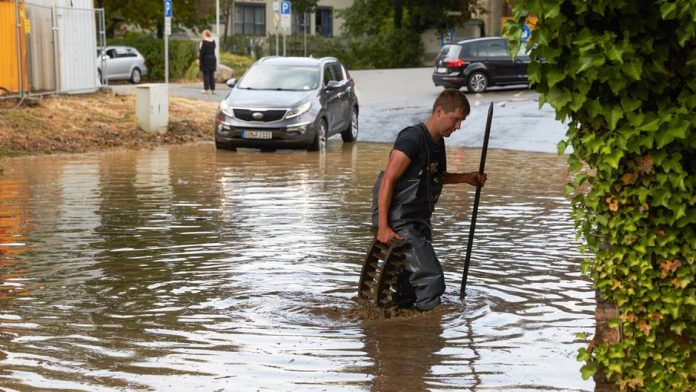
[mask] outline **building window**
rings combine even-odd
[[[245,35],[266,36],[265,19],[265,4],[236,4],[234,18],[235,34]]]
[[[310,21],[311,14],[303,14],[293,13],[292,18],[292,33],[295,34],[304,33],[305,31],[309,33]]]
[[[325,37],[332,37],[333,26],[332,24],[333,20],[332,15],[332,8],[324,7],[317,7],[316,12],[316,34]]]

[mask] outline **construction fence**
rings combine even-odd
[[[17,97],[58,93],[83,93],[96,91],[101,85],[98,74],[98,66],[103,61],[98,54],[99,49],[105,47],[104,9],[94,9],[92,0],[0,0],[0,98]]]

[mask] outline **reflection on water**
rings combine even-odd
[[[583,343],[574,339],[577,332],[592,332],[594,303],[591,285],[577,272],[580,261],[562,187],[566,179],[564,160],[553,155],[492,150],[488,155],[489,181],[483,193],[465,302],[458,297],[474,188],[463,185],[446,188],[434,218],[436,246],[445,271],[448,287],[441,307],[434,312],[387,320],[359,316],[366,313],[355,299],[360,265],[369,242],[370,191],[375,175],[386,162],[389,145],[331,143],[327,154],[296,152],[216,151],[211,144],[93,155],[14,159],[1,162],[0,187],[0,387],[21,390],[50,387],[62,390],[299,390],[306,391],[533,390],[592,390],[592,382],[582,382],[574,356]],[[453,149],[448,152],[450,171],[471,171],[478,167],[479,150]]]

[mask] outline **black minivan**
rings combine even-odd
[[[469,92],[479,93],[485,91],[489,86],[519,84],[528,84],[527,69],[530,59],[526,51],[526,46],[524,41],[514,61],[509,52],[507,39],[502,37],[487,37],[470,39],[444,45],[436,57],[432,78],[435,85],[458,89],[466,85]]]

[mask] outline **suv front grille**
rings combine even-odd
[[[254,110],[233,108],[234,116],[239,119],[244,121],[248,121],[269,122],[281,120],[286,114],[287,110],[283,109],[259,110]]]

